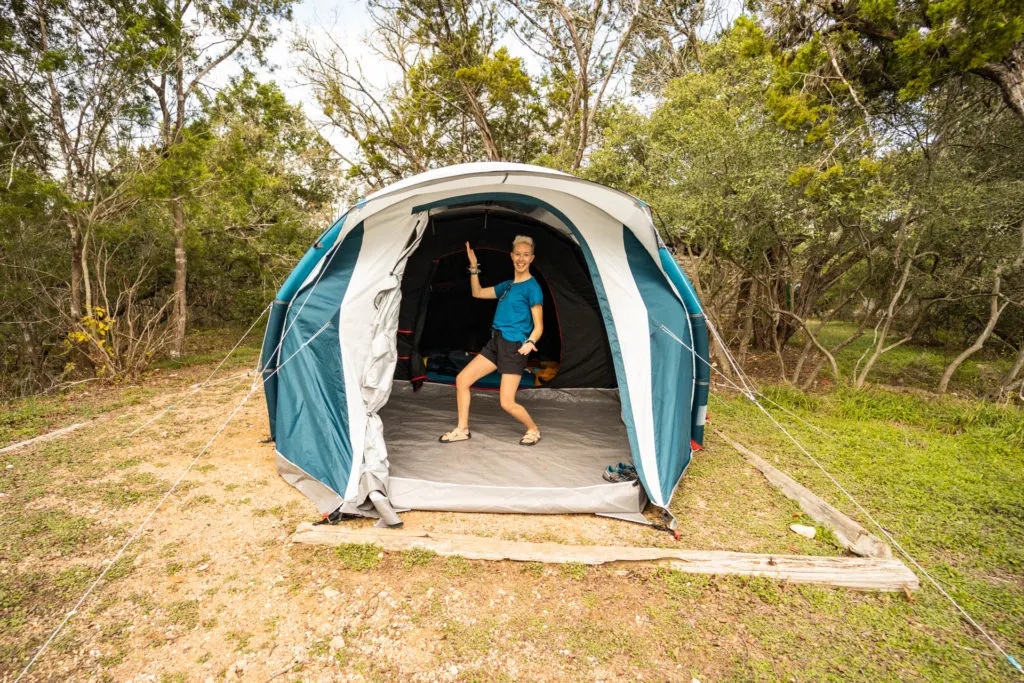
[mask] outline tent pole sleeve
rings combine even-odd
[[[664,270],[681,295],[691,323],[693,349],[697,356],[694,375],[695,379],[691,438],[696,447],[703,447],[710,377],[709,340],[705,315],[692,285],[668,249],[663,247],[658,252]]]

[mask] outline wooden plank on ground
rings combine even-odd
[[[76,430],[90,423],[84,422],[71,425],[24,441],[9,445],[0,449],[0,454],[16,450],[33,444],[58,438]]]
[[[678,571],[701,574],[728,574],[765,577],[797,583],[810,583],[864,590],[892,592],[918,589],[918,577],[899,560],[855,557],[827,557],[753,554],[722,551],[699,551],[646,547],[566,545],[554,543],[519,542],[462,535],[444,535],[395,529],[354,529],[344,526],[317,525],[302,523],[291,538],[295,543],[336,545],[349,544],[375,544],[388,551],[402,551],[416,548],[427,549],[444,556],[458,555],[469,559],[527,561],[554,563],[574,562],[592,565],[616,562],[658,562]]]
[[[744,446],[726,436],[720,430],[714,430],[717,435],[732,446],[752,465],[756,468],[787,497],[797,502],[805,513],[816,521],[824,524],[832,529],[837,539],[845,548],[860,556],[882,559],[892,559],[892,551],[889,545],[879,538],[870,533],[859,524],[833,507],[809,490],[770,464],[763,458]]]

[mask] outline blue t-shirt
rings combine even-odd
[[[498,299],[498,303],[492,326],[501,333],[503,338],[509,341],[524,342],[533,330],[532,307],[543,303],[543,296],[541,288],[534,277],[516,284],[511,280],[504,281],[494,286],[495,293]]]

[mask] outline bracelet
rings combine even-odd
[[[476,275],[480,274],[481,270],[478,268],[472,269],[474,268],[468,268],[468,273],[472,275]]]

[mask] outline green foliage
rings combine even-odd
[[[436,555],[435,551],[421,548],[413,548],[402,553],[402,562],[404,567],[408,569],[417,566],[422,566],[430,564]]]
[[[381,560],[382,548],[374,544],[354,544],[346,543],[338,546],[335,550],[335,554],[344,564],[346,568],[359,571],[375,569]]]

